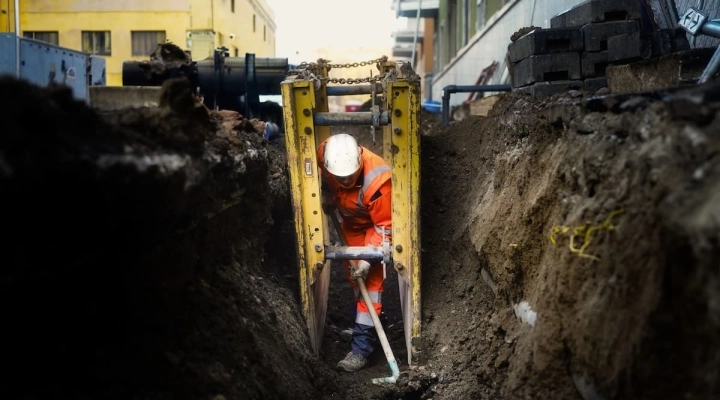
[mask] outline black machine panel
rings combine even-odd
[[[228,109],[238,111],[247,118],[256,118],[277,123],[282,127],[282,115],[281,108],[272,104],[260,104],[259,95],[281,95],[280,85],[291,68],[287,58],[256,58],[254,54],[248,52],[245,57],[227,57],[225,52],[216,50],[214,56],[203,60],[183,62],[164,62],[159,60],[145,61],[124,61],[123,66],[123,86],[161,86],[165,80],[177,77],[187,77],[194,88],[199,88],[200,94],[204,96],[206,105],[210,108]]]

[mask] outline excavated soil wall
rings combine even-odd
[[[294,247],[277,239],[264,247],[283,225],[272,218],[289,218],[289,202],[283,154],[262,138],[262,126],[232,113],[211,113],[194,102],[184,81],[166,82],[159,108],[128,109],[100,116],[61,88],[43,89],[10,79],[2,79],[3,128],[0,137],[0,209],[4,238],[0,245],[0,288],[4,333],[2,398],[222,399],[317,398],[321,388],[334,389],[325,368],[312,356],[298,304],[285,279],[296,267],[282,264],[282,259],[294,259]]]
[[[423,189],[423,296],[425,340],[430,343],[428,367],[440,377],[425,395],[436,399],[480,398],[487,399],[708,399],[720,396],[720,123],[720,86],[715,85],[663,93],[585,98],[578,92],[541,102],[520,94],[504,94],[489,117],[473,117],[423,138],[422,177]]]
[[[350,346],[339,339],[338,331],[349,324],[350,292],[340,270],[334,271],[326,339],[319,359],[312,354],[298,303],[295,247],[283,145],[262,139],[262,124],[229,112],[213,113],[195,103],[184,81],[167,82],[158,108],[128,109],[101,115],[71,98],[69,89],[45,89],[3,78],[0,105],[4,117],[0,143],[0,208],[4,239],[0,243],[0,297],[4,326],[2,398],[297,399],[707,399],[720,397],[720,158],[720,85],[657,93],[589,98],[579,92],[540,101],[518,94],[503,94],[488,117],[472,117],[443,130],[422,114],[422,279],[424,366],[405,366],[402,333],[394,291],[388,289],[385,326],[403,371],[397,386],[376,387],[368,379],[388,374],[380,352],[362,373],[339,375],[330,369]]]

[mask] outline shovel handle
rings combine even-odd
[[[378,378],[373,378],[372,381],[374,384],[387,383],[395,384],[399,375],[399,368],[387,338],[368,292],[363,278],[356,278],[356,282],[360,290],[362,296],[366,304],[388,363],[392,373],[392,377]],[[335,228],[341,242],[344,246],[348,245],[347,241],[343,232],[336,213],[336,209],[328,206],[324,210],[331,220],[332,223]],[[355,260],[350,261],[353,267],[357,267]]]
[[[392,377],[380,378],[374,378],[372,383],[395,383],[399,375],[399,369],[390,345],[375,309],[369,295],[363,278],[356,278],[356,281],[369,312],[376,330],[390,368],[392,373]]]

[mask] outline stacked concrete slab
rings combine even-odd
[[[607,85],[605,70],[608,65],[627,63],[650,58],[689,48],[689,44],[683,32],[671,29],[643,32],[640,25],[641,11],[639,0],[589,0],[552,18],[550,29],[537,29],[519,38],[508,46],[508,58],[513,88],[530,94],[539,99],[572,89],[594,92]]]

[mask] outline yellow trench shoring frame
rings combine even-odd
[[[313,117],[316,113],[328,111],[327,87],[324,82],[293,75],[281,83],[282,91],[287,155],[297,242],[300,297],[303,315],[307,323],[310,340],[314,352],[318,356],[322,343],[327,307],[330,265],[325,259],[325,244],[329,242],[328,222],[322,210],[319,173],[316,157],[317,146],[331,134],[328,126],[315,126]],[[408,359],[409,364],[422,362],[421,323],[420,212],[420,137],[419,133],[420,97],[420,79],[410,68],[397,68],[396,62],[387,62],[377,65],[383,72],[390,72],[383,81],[384,93],[383,110],[390,113],[390,124],[383,127],[383,156],[392,169],[393,265],[399,276],[399,289]],[[328,68],[323,68],[320,75],[327,77]]]

